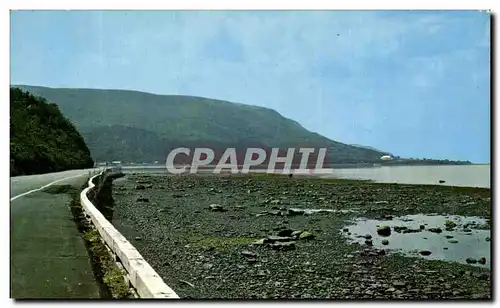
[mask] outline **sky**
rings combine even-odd
[[[11,83],[57,87],[125,89],[155,93],[200,96],[272,108],[308,129],[340,142],[370,146],[402,157],[468,160],[477,163],[490,163],[490,14],[478,11],[12,11],[11,16]]]

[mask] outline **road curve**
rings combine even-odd
[[[89,257],[82,237],[72,219],[72,215],[69,206],[72,197],[67,193],[55,194],[44,192],[43,189],[51,185],[67,184],[79,189],[87,181],[89,174],[98,169],[83,169],[47,174],[12,177],[10,191],[11,195],[10,210],[10,254],[11,298],[22,299],[26,298],[37,299],[45,298],[62,299],[78,299],[100,298],[99,287],[94,277]]]
[[[89,173],[99,170],[96,168],[91,169],[86,169],[72,170],[60,172],[43,174],[32,175],[18,176],[10,178],[10,200],[12,201],[20,197],[42,189],[51,185],[60,183],[74,178],[87,176],[88,178]]]

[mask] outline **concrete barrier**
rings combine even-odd
[[[144,259],[135,248],[101,213],[90,201],[87,196],[88,191],[95,186],[92,181],[94,178],[103,174],[103,171],[89,179],[88,187],[83,190],[80,195],[81,204],[86,215],[88,215],[93,224],[110,250],[114,255],[116,260],[121,264],[127,273],[127,277],[130,283],[137,293],[140,298],[153,298],[178,299],[179,297],[162,279],[156,272]]]

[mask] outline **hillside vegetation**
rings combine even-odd
[[[66,170],[92,167],[94,163],[83,138],[69,120],[64,117],[56,104],[47,102],[44,98],[34,96],[17,88],[10,88],[10,176],[54,172]]]
[[[298,147],[303,146],[328,148],[327,162],[340,163],[378,162],[385,153],[375,150],[352,146],[331,140],[314,132],[309,131],[296,122],[283,116],[271,109],[199,97],[167,95],[158,95],[136,91],[85,89],[68,89],[27,86],[17,86],[23,89],[44,97],[58,105],[65,116],[73,122],[88,144],[94,158],[99,161],[119,160],[139,162],[164,161],[169,149],[184,146],[192,147],[204,145],[214,148],[259,146],[266,147]]]

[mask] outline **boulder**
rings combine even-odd
[[[381,236],[390,236],[391,232],[391,228],[388,226],[381,226],[377,228],[377,234]]]
[[[421,250],[419,253],[424,256],[428,256],[432,254],[432,252],[428,250]]]
[[[294,231],[290,229],[282,229],[284,230],[280,230],[278,233],[279,236],[287,237],[292,235]]]

